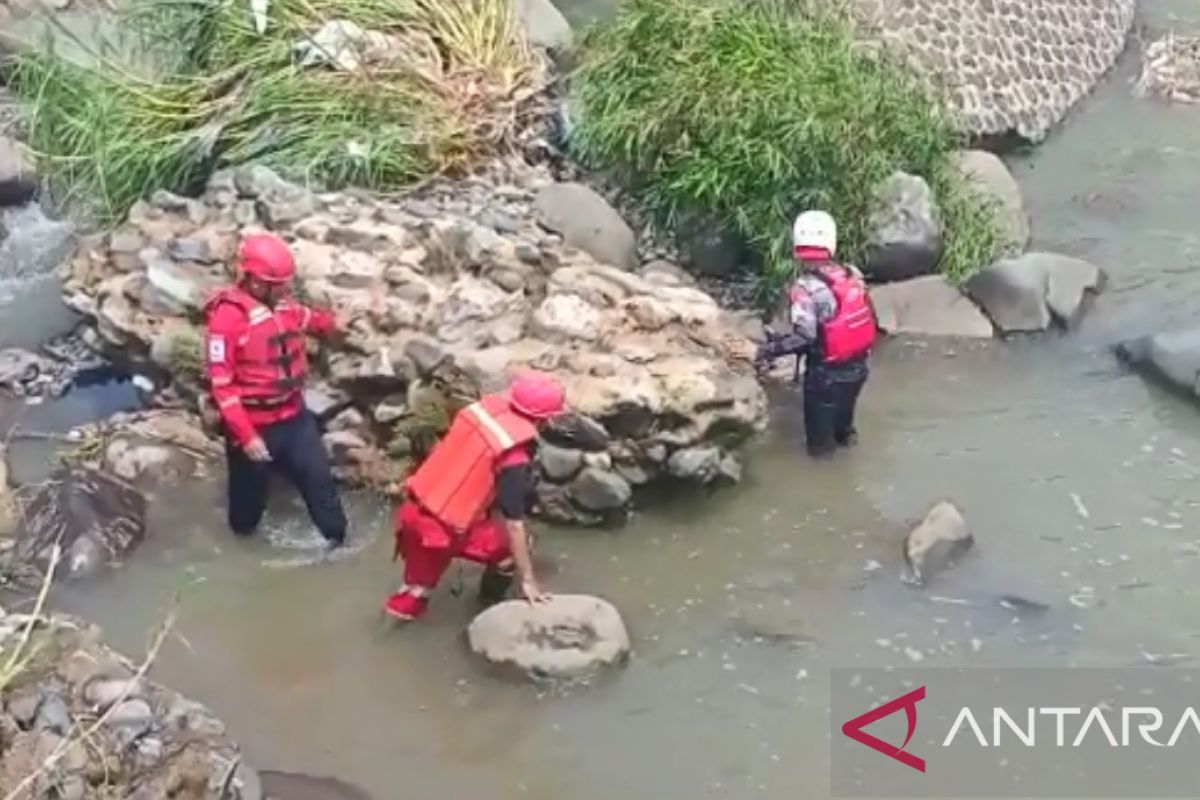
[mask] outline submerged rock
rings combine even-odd
[[[953,504],[944,501],[935,505],[927,514],[922,522],[907,535],[903,550],[905,561],[917,582],[923,584],[952,564],[974,545],[974,539],[961,513]]]
[[[372,796],[359,787],[337,778],[267,770],[263,770],[259,772],[264,798],[276,798],[280,800],[372,800]]]
[[[1083,314],[1087,297],[1103,290],[1107,277],[1102,269],[1080,259],[1052,253],[1033,252],[1014,258],[1003,259],[969,279],[966,286],[967,292],[984,310],[1002,332],[1031,332],[1047,330],[1054,321],[1065,327],[1074,326]]]
[[[943,250],[943,233],[941,213],[932,190],[922,177],[898,172],[877,188],[870,220],[867,253],[864,270],[867,275],[881,281],[905,280],[935,271]]]
[[[493,606],[479,614],[471,623],[467,632],[471,649],[492,664],[513,669],[532,679],[578,679],[590,677],[600,670],[624,663],[630,651],[630,642],[623,621],[614,606],[599,598],[582,595],[554,595],[546,604],[533,605],[523,600],[507,601]]]
[[[1194,398],[1200,397],[1200,328],[1165,332],[1120,343],[1116,348],[1117,355],[1129,365],[1160,379]]]

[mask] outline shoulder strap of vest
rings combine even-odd
[[[216,290],[208,299],[205,304],[205,310],[210,311],[223,304],[231,304],[237,307],[247,314],[259,303],[238,286],[228,286]]]
[[[535,425],[512,411],[506,396],[502,394],[494,394],[485,396],[459,413],[469,414],[484,432],[498,454],[527,444],[537,436]]]
[[[852,274],[848,268],[836,262],[830,262],[812,271],[812,274],[828,286],[832,287],[843,282],[852,277]]]

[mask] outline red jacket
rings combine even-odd
[[[332,313],[309,308],[292,300],[283,300],[272,309],[259,302],[239,287],[229,287],[216,293],[206,305],[206,370],[212,395],[227,430],[238,444],[244,446],[258,436],[257,428],[294,417],[304,408],[303,387],[307,372],[306,333],[321,335],[335,331],[336,321]]]

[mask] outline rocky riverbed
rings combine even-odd
[[[137,664],[100,643],[100,630],[68,617],[36,618],[0,611],[0,655],[17,654],[16,669],[6,670],[0,684],[0,786],[9,797],[74,800],[182,798],[236,800],[257,800],[263,795],[246,791],[249,767],[243,764],[238,748],[226,737],[224,726],[204,706],[158,684],[147,676],[147,665]]]

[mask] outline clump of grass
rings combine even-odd
[[[198,334],[191,331],[177,333],[171,337],[167,347],[167,356],[168,368],[172,376],[189,384],[198,385],[203,383],[205,366],[203,356],[202,342]]]
[[[765,277],[777,279],[789,269],[790,222],[804,208],[825,208],[838,218],[844,258],[862,260],[874,188],[897,169],[924,176],[937,192],[949,230],[941,271],[958,278],[983,265],[1000,244],[987,206],[963,187],[949,165],[948,154],[962,143],[937,98],[900,64],[857,43],[850,19],[838,11],[760,0],[747,3],[718,0],[626,0],[614,18],[586,32],[574,90],[580,118],[571,146],[583,160],[624,180],[661,224],[672,227],[694,213],[734,228],[763,256]]]
[[[6,69],[11,90],[32,103],[31,143],[54,180],[108,223],[120,218],[137,199],[158,188],[190,192],[215,169],[253,161],[267,164],[288,177],[334,188],[351,184],[375,188],[400,188],[431,175],[463,168],[476,159],[515,145],[528,121],[535,116],[547,76],[543,59],[530,48],[502,0],[271,0],[267,31],[260,36],[245,0],[141,0],[131,8],[125,25],[164,66],[163,76],[147,80],[107,60],[100,69],[85,69],[47,52],[17,57]],[[344,21],[390,37],[391,46],[376,58],[360,47],[360,66],[352,70],[297,65],[295,46],[332,21]]]

